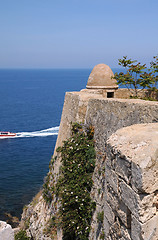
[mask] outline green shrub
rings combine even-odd
[[[61,201],[60,213],[64,240],[73,240],[78,239],[87,240],[89,235],[92,215],[95,209],[95,202],[91,201],[90,193],[93,183],[92,179],[92,175],[95,167],[95,152],[93,136],[94,134],[94,129],[91,125],[88,129],[78,123],[72,124],[72,136],[68,140],[64,142],[63,146],[57,149],[57,152],[60,152],[62,165],[61,170],[61,174],[58,180],[56,190],[56,194],[60,197]]]
[[[27,238],[26,231],[24,230],[20,230],[15,236],[15,240],[30,240],[30,239],[28,236]]]

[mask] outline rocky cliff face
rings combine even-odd
[[[152,239],[156,240],[155,236],[158,226],[156,225],[157,215],[156,202],[157,186],[156,182],[158,172],[157,165],[157,157],[149,154],[149,160],[143,159],[139,162],[139,156],[144,156],[143,152],[146,146],[149,146],[150,141],[144,133],[147,129],[153,133],[149,137],[156,140],[157,132],[157,128],[150,126],[140,128],[141,133],[137,135],[138,126],[134,130],[127,128],[113,135],[117,130],[134,124],[153,123],[158,122],[158,103],[140,100],[124,99],[106,99],[99,91],[86,90],[86,91],[66,93],[58,137],[53,158],[50,164],[50,169],[45,183],[47,187],[47,191],[46,195],[50,201],[44,199],[42,193],[38,195],[23,213],[21,226],[27,229],[27,233],[35,239],[62,239],[62,232],[59,224],[54,224],[53,219],[58,215],[59,202],[54,190],[59,174],[61,164],[60,157],[56,152],[57,147],[62,146],[62,142],[71,136],[71,122],[82,122],[88,125],[92,125],[95,130],[94,134],[96,153],[97,153],[96,162],[93,178],[94,183],[91,192],[91,197],[96,203],[96,210],[93,216],[89,238],[94,240],[97,239]],[[154,145],[155,155],[158,147]],[[134,143],[133,135],[138,141]],[[122,142],[116,141],[122,138]],[[149,148],[146,148],[147,153]],[[110,140],[107,140],[110,136]]]
[[[103,226],[105,235],[105,239],[149,239],[156,240],[158,236],[158,210],[157,206],[158,196],[158,153],[158,123],[154,123],[150,124],[139,124],[117,130],[117,132],[111,135],[107,142],[107,157],[105,163],[105,184],[104,213],[104,219]]]
[[[4,221],[0,221],[0,239],[3,240],[14,240],[14,232],[11,226],[5,222]]]

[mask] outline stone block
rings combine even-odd
[[[107,183],[108,184],[112,187],[115,192],[118,193],[118,177],[116,173],[110,168],[106,165],[105,170],[105,176]]]
[[[132,227],[131,226],[131,213],[127,206],[114,195],[108,193],[108,199],[107,201],[110,205],[116,216],[120,216],[119,217],[124,225],[128,228]]]
[[[132,172],[132,187],[137,190],[135,191],[141,192],[152,193],[158,190],[158,148],[156,152],[155,150],[155,153],[151,154],[151,156],[144,156],[144,158],[139,165],[132,162],[132,168],[131,166]]]
[[[106,161],[106,165],[110,167],[109,168],[113,169],[114,171],[115,167],[115,161],[116,155],[113,151],[113,150],[109,144],[107,144],[106,147],[106,155],[107,153]]]
[[[106,199],[105,199],[109,205],[110,205],[116,216],[120,216],[119,217],[124,225],[128,228],[132,227],[131,226],[131,213],[127,206],[122,202],[113,190],[109,188],[107,193],[106,195]]]
[[[158,240],[158,214],[154,216],[150,219],[150,220],[143,224],[141,223],[132,215],[131,228],[131,236],[132,240]]]
[[[120,195],[121,199],[124,203],[129,209],[132,213],[138,217],[139,215],[140,208],[139,203],[139,195],[135,193],[133,189],[127,185],[124,181],[121,180],[119,184]]]
[[[129,209],[132,213],[139,221],[143,223],[150,219],[156,212],[156,206],[154,205],[155,195],[153,194],[149,195],[145,195],[141,194],[141,195],[138,194],[129,186],[122,180],[119,185],[120,189],[120,194],[121,198],[124,203]]]
[[[140,193],[139,198],[140,209],[139,214],[139,220],[143,223],[144,223],[150,219],[155,215],[157,210],[156,207],[155,203],[156,195],[158,194],[153,194],[155,193],[149,195],[145,195],[141,194]]]
[[[117,217],[114,223],[114,225],[113,223],[110,227],[110,232],[109,230],[110,235],[112,238],[113,239],[120,239],[122,236],[121,230],[121,226],[119,221]]]
[[[108,205],[109,203],[111,207],[114,211],[118,211],[119,207],[119,200],[118,196],[115,192],[111,187],[109,187],[106,193],[105,201],[107,201]]]
[[[131,240],[131,233],[130,229],[127,229],[122,223],[117,216],[113,225],[112,223],[111,227],[110,225],[109,236],[110,236],[112,240],[114,239],[125,240]]]
[[[104,232],[106,237],[108,237],[110,228],[110,224],[105,215],[104,213],[104,219],[103,226]]]
[[[121,201],[119,203],[119,208],[117,212],[118,215],[122,222],[126,227],[128,229],[132,228],[131,227],[131,212],[127,206]]]
[[[113,211],[109,204],[106,202],[104,204],[104,214],[110,224],[113,224],[114,222],[115,216]]]
[[[122,237],[121,236],[120,240],[131,240],[131,233],[129,229],[126,229],[126,227],[122,225],[120,229],[121,229],[121,233]]]
[[[115,172],[123,179],[129,184],[131,179],[131,162],[127,160],[128,159],[124,156],[118,155],[116,156],[115,165]]]

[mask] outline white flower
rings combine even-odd
[[[78,196],[75,197],[78,198]]]
[[[73,192],[70,193],[73,194]]]

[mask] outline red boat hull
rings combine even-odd
[[[5,134],[6,133],[0,132],[0,138],[3,137],[15,137],[16,135],[16,133],[11,133],[9,132]]]

